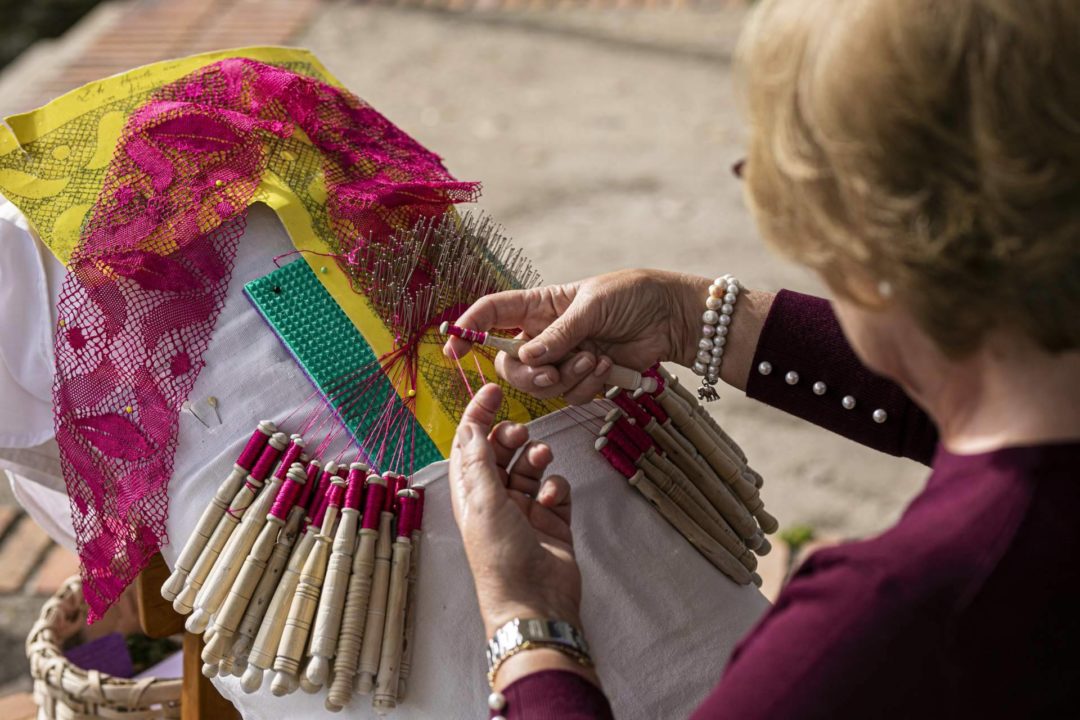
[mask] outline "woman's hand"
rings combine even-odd
[[[529,442],[528,431],[524,425],[504,422],[491,429],[502,398],[500,387],[490,383],[480,389],[465,410],[452,445],[449,476],[453,508],[471,568],[487,637],[510,619],[532,617],[564,620],[580,628],[581,577],[574,555],[570,524],[571,516],[570,485],[560,476],[542,477],[553,456],[549,446]],[[509,464],[519,449],[525,447],[512,469]]]
[[[523,337],[533,339],[520,349],[521,362],[500,352],[495,369],[513,386],[542,398],[562,396],[570,403],[586,403],[604,388],[603,377],[613,362],[641,371],[662,360],[690,365],[696,353],[709,279],[684,274],[653,270],[625,270],[563,285],[499,293],[481,298],[456,321],[460,326],[476,330],[521,328]],[[467,341],[452,337],[444,348],[447,355],[461,357],[471,349]]]

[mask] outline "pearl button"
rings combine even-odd
[[[820,396],[825,394],[827,390],[827,386],[824,382],[818,381],[813,384],[812,389],[815,394]]]
[[[849,395],[842,398],[842,405],[845,409],[850,410],[855,408],[856,402],[855,398]]]
[[[717,323],[720,318],[720,316],[716,311],[712,310],[706,310],[703,314],[702,321],[707,324],[714,325]]]
[[[884,423],[887,419],[887,414],[885,410],[881,409],[876,409],[872,414],[873,421],[879,424]]]
[[[758,366],[758,370],[759,374],[764,375],[769,375],[772,371],[772,364],[766,361],[762,361]]]
[[[504,709],[506,705],[506,698],[501,692],[492,692],[488,697],[488,704],[489,708],[496,711],[500,711]]]
[[[785,376],[785,382],[790,385],[794,385],[798,383],[799,379],[798,373],[793,371],[789,371]]]

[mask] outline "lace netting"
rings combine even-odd
[[[83,585],[91,622],[101,616],[166,540],[167,492],[177,441],[178,415],[195,382],[225,295],[246,213],[277,144],[302,132],[321,155],[327,190],[326,208],[333,235],[329,250],[338,256],[447,209],[450,204],[475,200],[479,185],[454,180],[436,157],[355,96],[295,72],[240,57],[213,63],[161,89],[128,119],[101,190],[71,261],[59,302],[56,333],[55,424],[83,570]]]

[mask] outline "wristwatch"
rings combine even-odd
[[[489,642],[487,651],[489,684],[493,687],[496,674],[500,666],[508,659],[519,652],[530,649],[543,648],[558,650],[570,657],[585,667],[593,667],[587,643],[581,631],[569,623],[560,620],[538,619],[523,619],[517,618],[510,621],[498,628]]]

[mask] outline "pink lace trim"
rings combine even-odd
[[[202,358],[223,303],[246,213],[272,153],[299,129],[320,152],[328,190],[327,209],[333,253],[346,254],[362,243],[384,239],[394,228],[409,226],[421,217],[443,213],[450,204],[476,199],[478,184],[454,181],[437,158],[352,94],[284,69],[244,59],[230,59],[207,66],[163,88],[128,119],[99,196],[71,261],[59,303],[54,394],[56,434],[72,509],[90,621],[99,618],[166,540],[167,486],[177,442],[178,414],[202,367]]]

